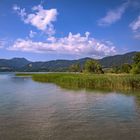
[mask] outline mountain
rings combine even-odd
[[[56,60],[45,62],[32,62],[24,67],[23,67],[21,71],[46,71],[50,72],[52,71],[56,72],[54,71],[68,71],[69,67],[74,64],[78,64],[77,63],[81,65],[82,67],[86,61],[93,58],[91,58],[86,57],[88,58],[84,58],[76,60]],[[124,55],[119,55],[111,56],[100,59],[98,59],[98,61],[102,66],[104,68],[110,68],[116,66],[120,66],[125,63],[132,64],[133,60],[133,58],[137,52],[129,52],[131,53],[122,54]]]
[[[0,71],[16,71],[20,69],[26,65],[30,63],[31,63],[31,62],[24,58],[15,58],[11,59],[0,59]]]
[[[18,71],[37,72],[42,71],[47,72],[54,71],[67,71],[72,64],[76,64],[79,63],[82,67],[86,61],[93,58],[88,58],[84,58],[76,60],[55,60],[43,62],[33,62],[26,60],[28,59],[22,58],[4,59],[0,59],[0,71]],[[104,67],[102,68],[108,68],[116,66],[120,66],[125,63],[127,63],[132,64],[133,60],[133,58],[137,52],[130,52],[125,54],[112,56],[101,58],[103,59],[98,59],[99,63]]]
[[[102,66],[103,67],[107,68],[116,66],[120,66],[125,63],[132,64],[133,62],[133,58],[136,54],[138,52],[129,52],[131,53],[127,53],[122,55],[118,55],[106,57],[102,59],[99,60],[99,61]]]
[[[27,65],[20,70],[23,71],[30,71],[28,72],[37,71],[35,72],[42,71],[46,71],[50,72],[52,71],[56,72],[54,71],[60,71],[58,72],[63,71],[68,71],[68,70],[71,65],[79,63],[82,67],[86,61],[92,58],[82,58],[84,59],[74,60],[56,60],[44,62],[32,62]]]

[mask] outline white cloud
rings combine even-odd
[[[133,31],[138,31],[136,30],[140,29],[140,16],[138,16],[138,18],[130,24],[130,26]]]
[[[13,10],[17,12],[17,13],[26,24],[30,24],[40,30],[47,33],[49,35],[51,35],[55,33],[54,27],[52,23],[55,21],[56,21],[57,15],[58,14],[57,9],[51,9],[47,10],[42,7],[42,5],[34,6],[32,9],[32,13],[29,13],[29,14],[25,11],[25,7],[24,9],[22,9],[16,5],[14,5],[13,8]]]
[[[23,21],[26,15],[27,17],[27,13],[25,12],[25,8],[21,9],[19,6],[15,5],[13,6],[13,10],[17,12],[17,13],[21,18]]]
[[[98,25],[101,26],[108,26],[116,22],[121,19],[122,16],[127,8],[129,4],[129,1],[128,1],[124,3],[120,6],[115,9],[113,9],[107,12],[106,16],[102,18],[98,21]]]
[[[100,41],[94,38],[90,37],[89,36],[89,32],[86,32],[84,36],[78,33],[79,34],[75,34],[69,33],[70,34],[66,37],[62,38],[49,37],[46,42],[35,42],[30,39],[28,40],[21,39],[17,39],[13,45],[9,48],[7,49],[12,50],[14,50],[30,52],[42,53],[55,52],[53,53],[67,54],[74,55],[82,57],[86,56],[97,57],[102,57],[115,54],[116,52],[115,46],[110,42],[108,41]]]
[[[37,33],[31,30],[30,29],[29,37],[32,38],[37,34]]]
[[[140,15],[139,15],[136,20],[133,21],[129,26],[133,32],[134,33],[134,37],[138,39],[140,39]]]
[[[0,48],[4,48],[4,47],[6,44],[6,40],[4,39],[0,39]]]

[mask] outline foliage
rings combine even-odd
[[[116,73],[116,74],[120,73],[120,67],[118,66],[116,66],[112,68],[112,73]]]
[[[140,62],[137,64],[133,64],[133,67],[131,71],[133,74],[140,74]]]
[[[135,64],[138,64],[140,61],[140,52],[138,52],[134,57],[133,59]]]
[[[81,72],[81,70],[82,72],[81,67],[79,63],[75,64],[74,64],[69,67],[69,71],[72,72]]]
[[[140,52],[138,53],[137,53],[133,59],[134,63],[131,71],[133,74],[140,74]]]
[[[130,73],[130,72],[132,68],[133,67],[129,64],[123,64],[120,69],[120,72],[123,73]]]
[[[111,71],[109,72],[118,74],[121,73],[130,73],[130,72],[132,68],[133,67],[129,64],[122,64],[124,65],[120,66],[113,67]]]
[[[85,68],[84,66],[86,72],[93,73],[99,73],[97,74],[101,73],[104,73],[101,66],[97,61],[93,60],[87,60],[85,64]]]

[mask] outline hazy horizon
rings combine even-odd
[[[14,59],[25,59],[32,62],[43,61],[41,62],[50,61],[63,60],[76,60],[88,58],[98,59],[96,60],[102,59],[106,57],[108,57],[120,55],[124,55],[130,53],[137,52],[135,51],[131,51],[133,52],[128,52],[120,54],[118,54],[107,56],[100,58],[86,57],[76,58],[74,59],[70,58],[72,59],[68,58],[68,59],[63,58],[65,59],[61,58],[63,59],[60,58],[56,59],[58,58],[54,59],[42,60],[32,60],[31,58],[31,60],[25,57],[20,56],[18,57],[14,56],[16,57],[6,58],[0,58],[1,59],[5,59],[9,60]]]

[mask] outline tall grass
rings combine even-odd
[[[34,80],[39,82],[43,82],[54,83],[62,87],[67,88],[80,88],[95,89],[112,90],[140,90],[140,75],[120,74],[121,75],[117,74],[81,74],[63,73],[49,73],[47,74],[32,74],[33,81]],[[18,76],[23,76],[23,74],[18,74]],[[24,75],[27,76],[31,74],[29,74]]]

